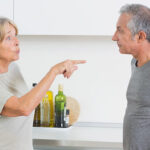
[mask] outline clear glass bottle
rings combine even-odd
[[[44,127],[49,127],[50,125],[50,105],[47,93],[43,98],[42,102],[41,103],[41,126]]]
[[[66,97],[63,93],[63,87],[60,83],[59,85],[58,88],[58,93],[55,97],[55,127],[65,127],[65,123],[66,109]]]

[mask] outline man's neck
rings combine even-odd
[[[135,57],[137,61],[137,66],[140,67],[147,63],[149,60],[150,62],[150,44],[148,44],[144,47],[141,47],[141,48],[136,55],[133,55],[134,59]]]
[[[150,54],[148,55],[149,54],[145,55],[147,54],[143,55],[144,54],[137,56],[139,57],[135,57],[137,60],[137,66],[140,67],[147,63],[149,60],[150,62]]]

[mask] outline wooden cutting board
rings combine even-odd
[[[76,121],[77,122],[78,119],[80,114],[80,106],[78,102],[75,98],[70,97],[66,97],[67,106],[67,110],[68,108],[70,110],[69,121],[69,125],[73,125]]]

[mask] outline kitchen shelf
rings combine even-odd
[[[60,130],[49,128],[41,128],[43,127],[37,128],[33,128],[33,142],[34,148],[43,148],[58,147],[62,147],[69,148],[67,147],[77,148],[81,147],[82,148],[103,148],[110,149],[121,150],[122,148],[122,128],[118,127],[114,128],[104,127],[89,127],[83,126],[81,127],[77,126],[73,126],[67,130],[60,129]]]

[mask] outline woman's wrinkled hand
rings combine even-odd
[[[56,66],[53,66],[51,70],[55,75],[62,74],[65,76],[63,77],[69,78],[72,74],[74,71],[78,69],[77,65],[79,64],[83,64],[87,62],[84,60],[67,60],[65,61],[64,61],[55,65]]]

